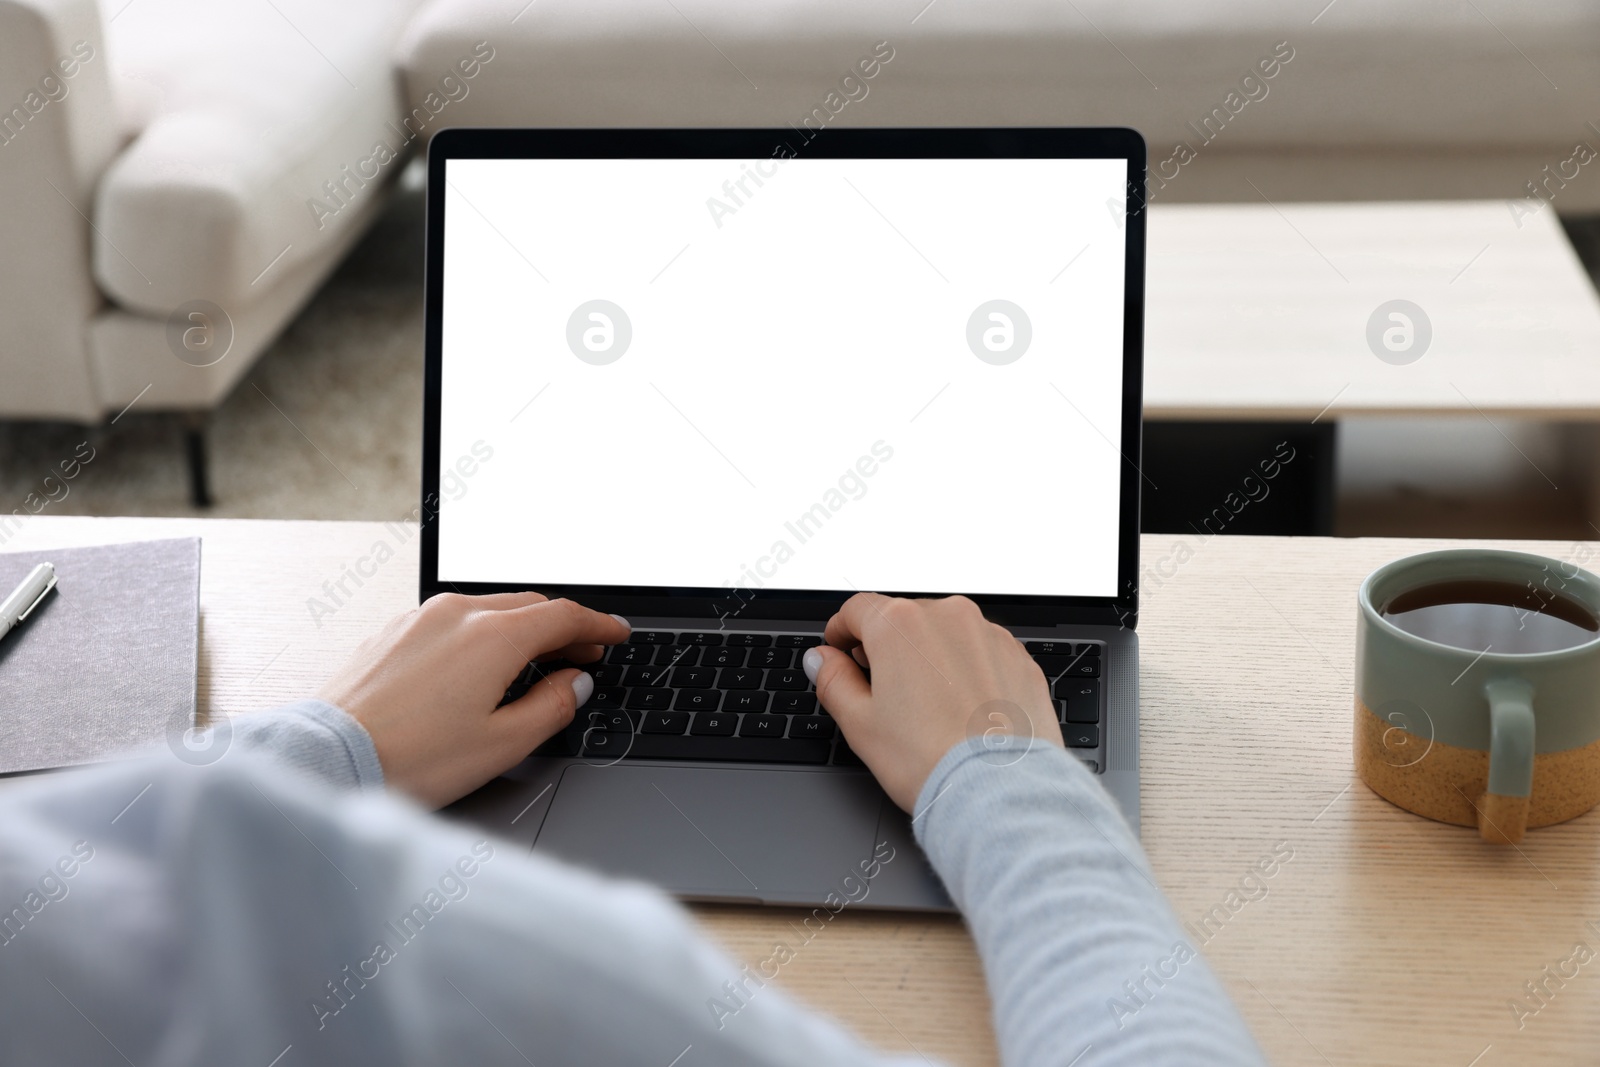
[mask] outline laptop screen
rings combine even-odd
[[[445,161],[439,423],[438,578],[439,582],[1110,597],[1117,595],[1123,398],[1125,236],[1119,211],[1129,174],[1126,158],[806,158],[450,159]]]

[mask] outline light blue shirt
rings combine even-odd
[[[192,766],[169,753],[15,783],[0,793],[0,1064],[288,1067],[359,1064],[668,1065],[881,1065],[925,1062],[877,1053],[707,941],[684,909],[651,887],[603,878],[494,841],[386,794],[371,737],[342,710],[312,700],[233,721],[230,747],[210,766]],[[955,747],[929,777],[914,811],[916,836],[968,920],[989,980],[1003,1061],[1010,1066],[1263,1064],[1245,1025],[1157,890],[1141,848],[1094,777],[1063,750],[1041,747],[1002,767],[974,740]]]

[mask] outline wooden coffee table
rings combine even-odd
[[[1497,415],[1600,422],[1600,299],[1551,209],[1516,219],[1505,201],[1323,204],[1152,205],[1149,234],[1145,413],[1151,419],[1305,420],[1353,415]],[[1382,304],[1407,300],[1421,308],[1431,325],[1431,343],[1414,362],[1394,364],[1375,356],[1365,337],[1369,318]]]
[[[1529,215],[1525,204],[1488,201],[1324,204],[1152,205],[1149,232],[1145,414],[1153,422],[1330,424],[1345,416],[1468,416],[1497,425],[1504,417],[1584,424],[1569,446],[1594,455],[1600,443],[1600,298],[1550,207]],[[1590,514],[1600,516],[1600,481],[1590,463],[1584,485],[1560,485],[1586,493]],[[1389,340],[1402,346],[1410,329],[1411,349],[1393,352],[1383,345],[1383,332],[1392,330]],[[1536,471],[1530,459],[1530,480],[1563,479],[1560,471]],[[1378,314],[1377,344],[1369,343],[1369,323]]]

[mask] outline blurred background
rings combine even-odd
[[[1148,138],[1151,164],[1151,378],[1180,362],[1207,390],[1192,412],[1173,402],[1152,414],[1144,466],[1163,496],[1146,498],[1146,529],[1191,531],[1242,467],[1290,436],[1314,459],[1287,473],[1273,504],[1241,513],[1227,531],[1584,538],[1600,537],[1595,425],[1600,424],[1600,124],[1600,4],[1588,2],[1285,0],[783,2],[506,0],[0,0],[0,512],[392,520],[416,506],[421,448],[423,156],[436,131],[455,125],[608,126],[1132,125]],[[1335,307],[1369,272],[1432,315],[1433,347],[1408,368],[1383,368],[1366,337],[1366,304],[1333,339],[1284,317],[1270,346],[1243,325],[1286,307]],[[1347,359],[1354,388],[1338,395],[1335,368],[1324,411],[1249,406],[1257,380],[1225,399],[1245,355],[1285,381]],[[1386,230],[1381,211],[1331,229],[1321,205],[1439,205],[1473,209],[1435,215],[1435,229]],[[1283,263],[1233,267],[1233,207],[1248,212]],[[1200,277],[1233,282],[1225,305],[1186,302]],[[892,56],[869,83],[848,81],[853,64],[885,43]],[[1170,233],[1198,242],[1164,268]],[[86,444],[94,456],[68,479],[60,471]],[[1430,373],[1434,401],[1419,405],[1414,384]]]

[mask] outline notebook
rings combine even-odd
[[[0,774],[39,770],[101,761],[184,734],[195,716],[198,654],[200,539],[184,538],[87,547],[0,554],[0,597],[12,590],[38,562],[51,561],[58,575],[57,587],[26,620],[0,641]]]

